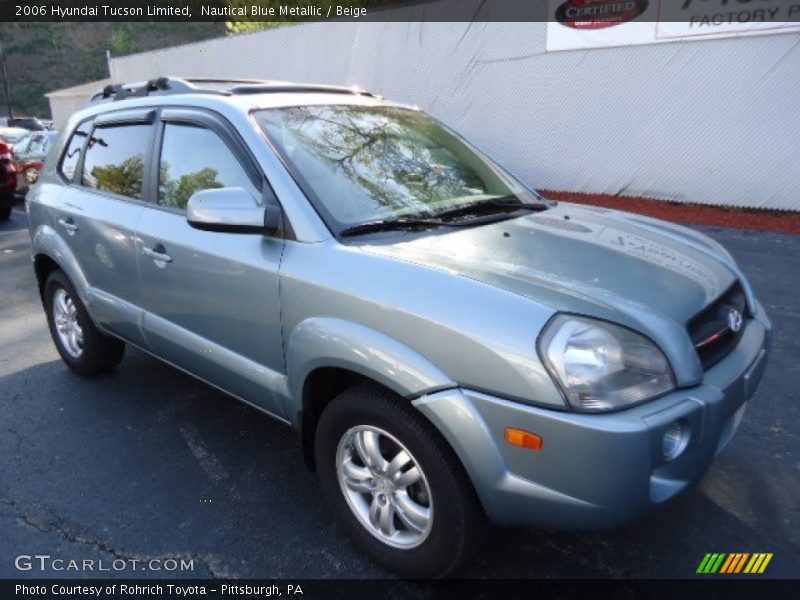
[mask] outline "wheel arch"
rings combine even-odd
[[[365,381],[380,386],[409,401],[428,393],[454,387],[455,383],[432,363],[411,348],[382,333],[353,322],[331,318],[310,318],[295,327],[286,345],[287,368],[290,396],[295,406],[287,412],[295,417],[295,424],[300,431],[306,465],[313,469],[313,443],[318,419],[327,404],[346,388]]]
[[[45,282],[51,273],[57,270],[62,270],[59,264],[47,254],[39,253],[34,256],[34,269],[37,280],[40,298],[43,298]]]
[[[41,296],[44,291],[44,285],[49,274],[56,269],[63,271],[76,290],[82,302],[89,311],[88,293],[89,283],[78,261],[69,247],[53,228],[48,225],[43,225],[35,230],[32,241],[32,249],[34,268]]]

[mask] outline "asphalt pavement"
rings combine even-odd
[[[0,577],[169,577],[379,578],[392,576],[361,555],[332,519],[320,495],[315,475],[306,471],[292,430],[145,354],[129,348],[122,364],[111,374],[85,379],[69,371],[59,358],[49,336],[32,269],[26,215],[16,208],[9,223],[0,223]],[[591,534],[521,529],[495,529],[482,551],[455,577],[566,577],[691,578],[706,552],[774,552],[764,577],[800,577],[800,442],[798,432],[800,373],[800,236],[703,227],[731,251],[749,277],[773,321],[775,333],[770,364],[737,435],[697,488],[640,524],[617,531]],[[14,557],[36,554],[108,565],[170,558],[192,562],[195,570],[185,571],[154,571],[127,568],[120,571],[18,571]]]

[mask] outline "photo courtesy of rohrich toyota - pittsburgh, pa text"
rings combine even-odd
[[[800,0],[0,0],[0,600],[175,599],[398,600],[474,599],[784,600],[800,593]]]

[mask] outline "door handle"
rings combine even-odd
[[[66,229],[69,234],[73,234],[79,230],[79,226],[75,224],[72,218],[61,218],[57,220],[59,224]]]
[[[154,261],[164,263],[169,263],[173,260],[171,256],[166,253],[163,247],[159,243],[155,248],[143,247],[141,252],[146,256],[151,257]]]

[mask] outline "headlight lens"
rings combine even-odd
[[[626,328],[602,321],[570,315],[559,315],[549,323],[539,340],[539,351],[549,371],[563,391],[570,406],[575,410],[589,412],[616,410],[639,403],[674,389],[675,383],[671,368],[664,354],[648,339]]]

